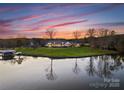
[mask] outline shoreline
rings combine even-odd
[[[22,55],[27,56],[42,57],[46,57],[55,59],[66,58],[76,58],[89,57],[94,56],[107,55],[118,54],[118,53],[117,51],[107,50],[96,49],[89,47],[81,47],[77,48],[73,47],[65,48],[44,48],[40,47],[42,48],[35,48],[37,49],[29,48],[16,48],[15,50],[18,52],[22,52],[21,56]]]
[[[32,54],[34,55],[30,54],[22,54],[24,53],[20,54],[20,56],[26,56],[39,57],[45,57],[53,59],[61,59],[74,58],[79,58],[92,57],[98,56],[109,55],[115,55],[119,54],[120,55],[119,53],[113,53],[99,54],[90,55],[80,56],[48,56],[42,55],[38,55],[34,54],[36,55]],[[18,54],[17,56],[19,56]]]

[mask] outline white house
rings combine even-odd
[[[68,41],[65,41],[61,40],[63,41],[59,40],[52,40],[54,41],[50,41],[45,45],[48,47],[69,47],[73,45]]]

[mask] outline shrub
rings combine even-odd
[[[124,53],[124,38],[120,38],[122,39],[119,39],[117,43],[116,48],[120,53]]]

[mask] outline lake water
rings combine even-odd
[[[105,55],[103,56],[89,57],[81,58],[77,58],[57,59],[53,59],[42,57],[18,56],[11,60],[0,60],[0,89],[11,90],[23,90],[27,89],[32,90],[40,90],[45,89],[43,90],[50,89],[82,89],[124,89],[124,57],[122,56],[109,56]]]

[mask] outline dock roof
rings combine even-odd
[[[7,52],[11,53],[9,52],[15,53],[17,51],[13,50],[0,50],[0,53],[9,53]]]

